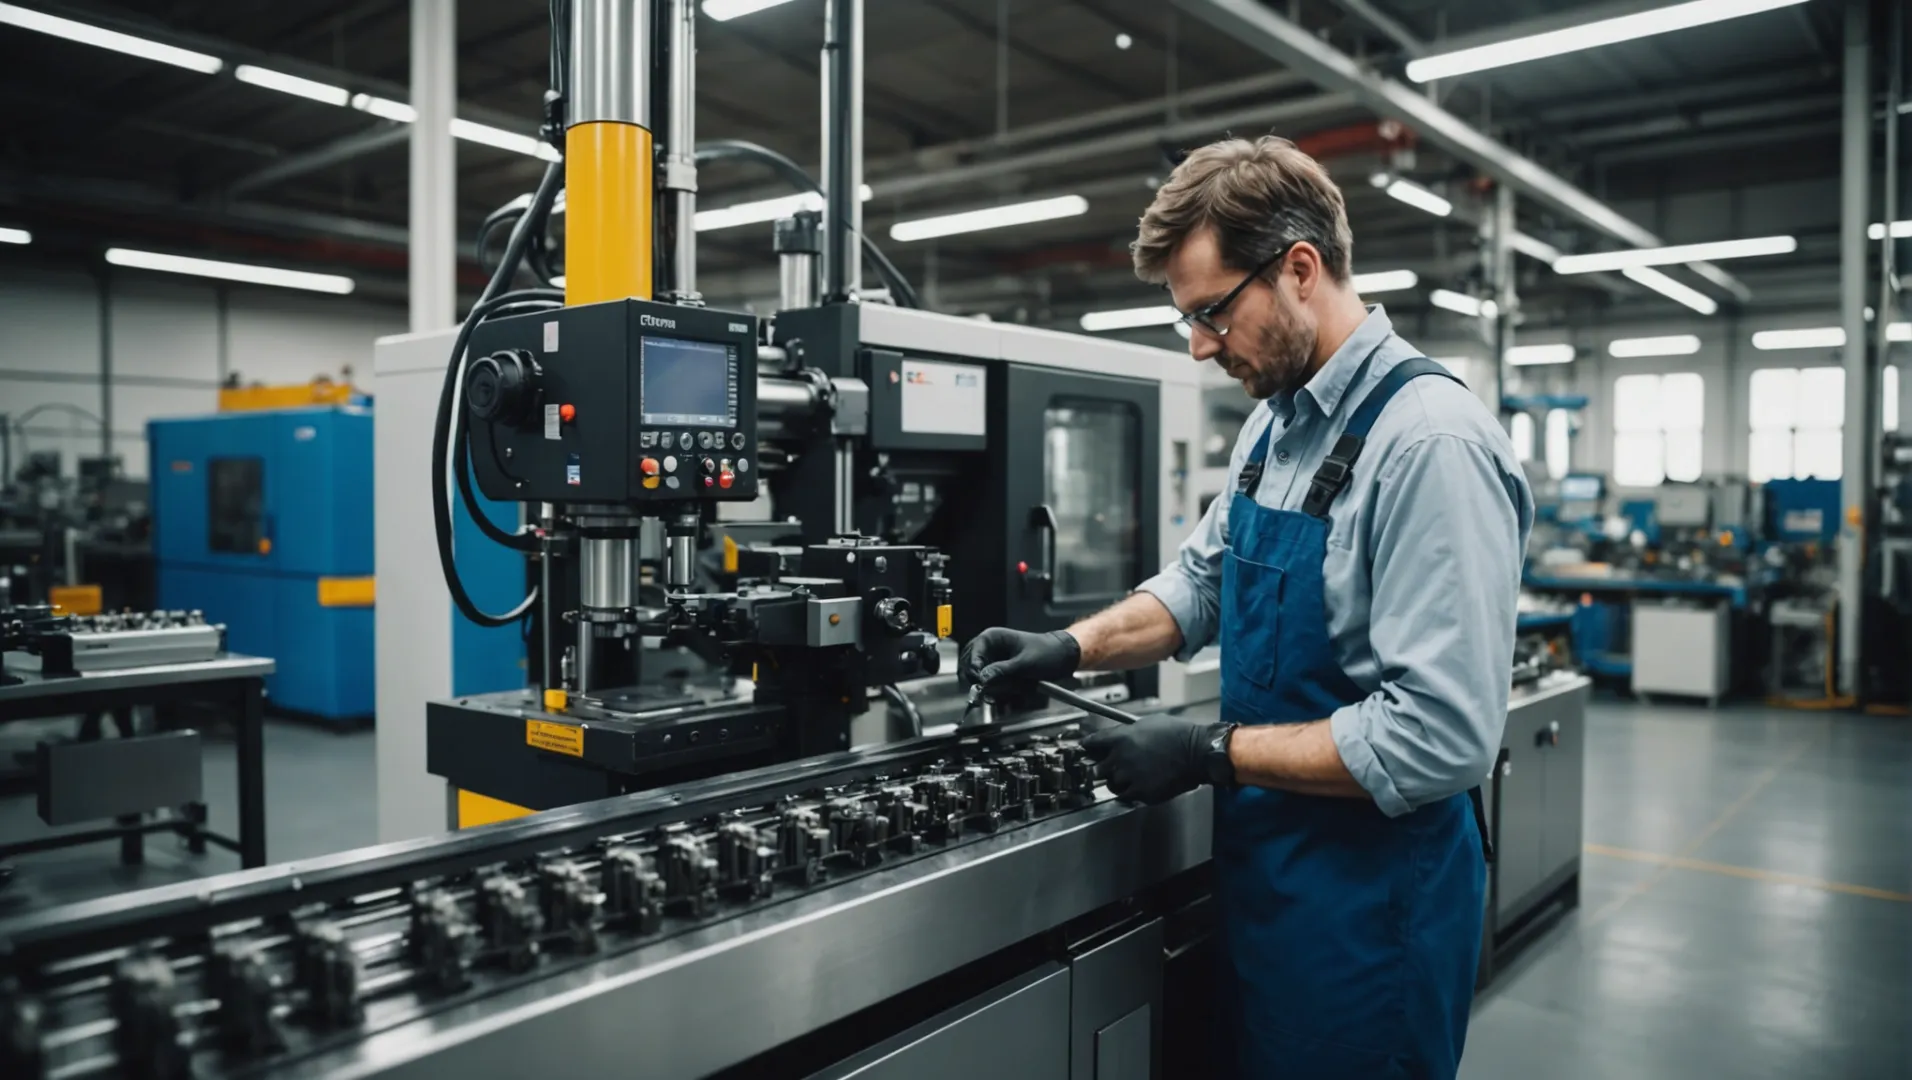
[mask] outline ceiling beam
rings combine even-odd
[[[1433,51],[1429,45],[1421,41],[1408,27],[1367,0],[1331,0],[1333,4],[1356,18],[1395,44],[1408,57],[1417,58]]]
[[[370,129],[354,133],[285,157],[240,178],[228,186],[225,193],[229,197],[240,197],[300,176],[335,166],[372,152],[406,142],[411,134],[409,125],[382,122]]]
[[[1173,0],[1177,6],[1316,82],[1326,90],[1344,93],[1383,116],[1401,120],[1457,158],[1558,213],[1563,213],[1630,247],[1662,247],[1659,237],[1587,192],[1450,113],[1418,91],[1375,74],[1293,22],[1253,0]],[[1697,263],[1694,269],[1742,301],[1750,298],[1750,290],[1724,271]]]

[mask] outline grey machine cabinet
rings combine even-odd
[[[1148,1080],[1161,1075],[1160,1046],[1164,933],[1162,919],[1125,923],[1095,935],[1071,949],[1068,963],[1051,961],[1006,982],[812,1076],[811,1080],[969,1080],[980,1075],[995,1080]]]
[[[1585,757],[1585,708],[1592,684],[1583,675],[1562,673],[1514,691],[1499,759],[1485,791],[1496,860],[1490,871],[1480,982],[1483,986],[1511,951],[1546,924],[1542,917],[1577,905],[1581,848]]]

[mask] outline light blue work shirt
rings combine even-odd
[[[1492,768],[1506,723],[1521,565],[1534,514],[1533,498],[1509,438],[1493,414],[1469,389],[1450,379],[1427,375],[1407,383],[1377,418],[1346,488],[1333,505],[1324,574],[1327,624],[1341,669],[1369,696],[1327,718],[1342,761],[1383,812],[1394,817],[1477,785]],[[1161,599],[1181,628],[1183,660],[1213,641],[1218,632],[1229,504],[1245,460],[1265,428],[1274,425],[1256,501],[1271,509],[1300,511],[1312,478],[1365,395],[1399,362],[1422,355],[1399,336],[1378,305],[1301,390],[1272,396],[1245,424],[1233,453],[1227,491],[1214,501],[1173,562],[1138,588]]]

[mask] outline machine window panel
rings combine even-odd
[[[1558,480],[1567,475],[1570,465],[1572,418],[1567,409],[1553,409],[1546,414],[1545,427],[1545,462],[1549,478]]]
[[[262,554],[264,502],[263,493],[264,463],[261,457],[211,458],[207,466],[208,490],[208,545],[210,551],[251,555]]]
[[[1140,536],[1138,503],[1142,489],[1139,454],[1141,417],[1130,403],[1057,398],[1045,411],[1044,499],[1056,515],[1054,599],[1063,602],[1125,596],[1137,573]]]
[[[1525,412],[1517,412],[1512,417],[1510,423],[1510,436],[1518,461],[1525,462],[1532,460],[1534,456],[1535,430],[1532,416]]]

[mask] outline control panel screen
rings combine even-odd
[[[641,422],[646,425],[687,425],[711,427],[735,427],[737,411],[737,361],[735,348],[724,344],[644,336],[641,340]]]

